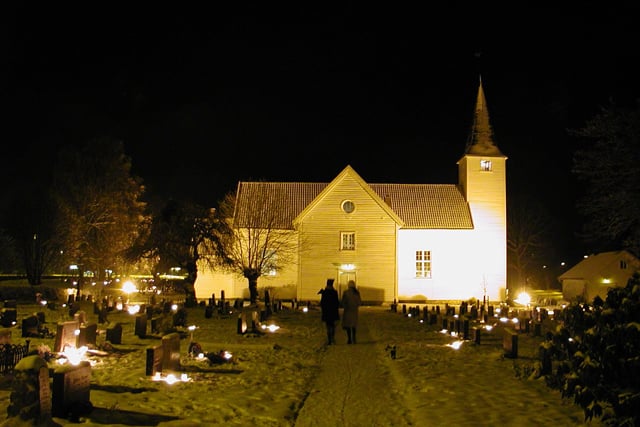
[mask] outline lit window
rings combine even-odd
[[[355,250],[355,232],[341,232],[341,250]]]
[[[489,160],[481,160],[480,163],[480,167],[481,171],[491,171],[492,169],[492,162]]]
[[[349,213],[348,214],[353,212],[355,208],[355,204],[351,201],[350,200],[346,200],[342,202],[342,209],[345,213]]]
[[[624,260],[620,260],[620,269],[627,269],[627,262]]]
[[[416,268],[416,272],[415,274],[417,278],[432,278],[431,252],[427,251],[417,250],[415,258]]]

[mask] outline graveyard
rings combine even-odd
[[[16,303],[15,326],[0,328],[0,341],[28,350],[29,355],[18,360],[14,369],[4,372],[0,384],[0,407],[8,407],[8,421],[26,407],[35,407],[35,417],[51,417],[52,425],[103,425],[155,426],[210,425],[266,425],[279,426],[308,425],[299,416],[323,364],[327,348],[324,344],[325,333],[318,306],[312,303],[276,302],[269,309],[248,307],[241,302],[208,304],[187,308],[168,302],[115,306],[106,311],[94,302],[81,300],[72,305],[41,306],[35,303]],[[400,305],[363,308],[373,340],[358,345],[367,346],[403,393],[413,393],[426,399],[445,384],[445,389],[481,390],[499,396],[495,410],[510,401],[531,400],[533,396],[547,411],[534,416],[557,420],[559,416],[572,421],[573,425],[581,425],[581,411],[539,382],[526,380],[539,356],[538,347],[549,319],[533,322],[517,316],[504,323],[494,311],[477,311],[477,307],[414,306]],[[483,375],[525,388],[518,400],[505,385],[476,384]],[[38,389],[35,398],[16,401],[17,386]],[[449,418],[456,401],[442,404]],[[422,404],[411,409],[419,419]],[[485,404],[480,410],[491,411],[493,406]],[[312,409],[306,407],[302,413],[306,418]],[[460,314],[473,314],[473,321]],[[28,385],[19,386],[16,377]],[[455,384],[463,377],[466,384]]]

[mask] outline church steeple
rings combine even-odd
[[[465,154],[490,156],[503,156],[499,149],[495,144],[493,140],[493,134],[489,119],[489,115],[481,78],[480,79],[474,117],[473,124],[467,145],[465,150]]]

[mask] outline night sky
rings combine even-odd
[[[408,6],[401,3],[346,2],[260,2],[202,8],[142,6],[35,9],[17,6],[0,16],[0,99],[5,157],[2,173],[6,177],[24,176],[26,170],[46,171],[61,145],[79,145],[94,137],[106,135],[122,140],[136,175],[142,177],[150,197],[187,197],[212,206],[241,179],[330,182],[348,163],[368,182],[425,183],[457,183],[457,165],[469,133],[480,74],[483,82],[496,143],[507,157],[508,192],[532,196],[566,223],[567,238],[571,238],[577,190],[569,168],[576,143],[566,131],[581,126],[611,100],[632,107],[640,94],[638,6],[631,2],[585,5],[573,10],[516,5],[498,8],[490,5]]]

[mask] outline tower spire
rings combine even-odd
[[[493,141],[493,134],[489,119],[489,114],[482,84],[482,80],[480,75],[479,85],[473,123],[466,149],[464,154],[469,154],[495,156],[503,155]]]

